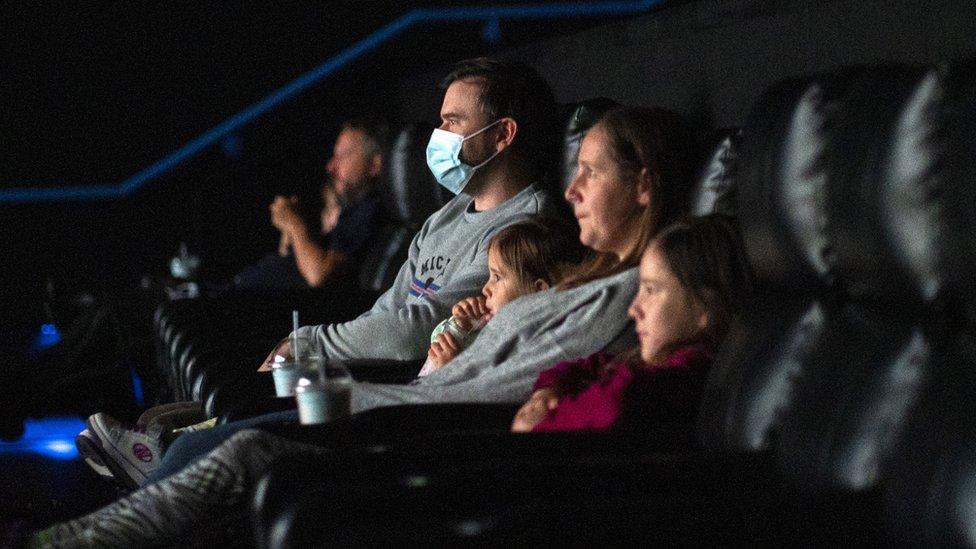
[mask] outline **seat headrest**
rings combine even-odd
[[[577,158],[581,142],[586,131],[607,111],[617,105],[616,101],[602,97],[582,101],[571,108],[565,128],[561,170],[557,188],[561,191],[565,191],[575,175]]]
[[[973,176],[976,172],[976,58],[951,66],[946,75],[946,98],[944,111],[946,120],[946,160],[944,164],[944,199],[942,203],[942,214],[949,235],[946,253],[946,275],[952,286],[953,297],[958,297],[965,304],[970,322],[976,322],[976,293],[973,282],[976,278],[976,226],[976,187],[973,183]]]
[[[426,147],[433,129],[429,123],[417,122],[406,126],[396,135],[387,158],[387,182],[389,191],[384,198],[388,211],[396,215],[401,223],[416,230],[434,212],[438,210],[444,203],[440,188],[426,164]]]
[[[744,128],[739,167],[736,180],[737,207],[746,249],[758,280],[777,286],[816,291],[833,283],[829,241],[826,232],[827,213],[825,203],[826,161],[830,145],[827,120],[831,106],[847,81],[847,77],[790,80],[770,87],[756,102]]]
[[[940,259],[945,248],[941,209],[943,193],[938,191],[943,178],[934,169],[944,161],[942,144],[936,138],[941,132],[938,106],[943,95],[942,83],[936,72],[925,73],[915,68],[885,67],[867,71],[856,77],[836,107],[832,123],[832,144],[826,189],[830,223],[828,229],[834,252],[834,265],[846,292],[859,300],[907,303],[931,301],[942,288]]]
[[[706,158],[705,163],[692,190],[689,211],[691,215],[700,216],[716,213],[734,217],[737,213],[734,181],[738,167],[738,160],[742,131],[738,128],[727,128],[719,131],[713,141],[715,144]]]

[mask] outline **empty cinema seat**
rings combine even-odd
[[[690,215],[704,215],[714,212],[736,218],[736,192],[734,184],[739,161],[738,157],[742,138],[742,131],[738,128],[726,128],[716,133],[697,180],[689,209]]]
[[[950,156],[972,150],[975,96],[971,71],[881,67],[792,81],[774,87],[759,99],[743,132],[737,180],[738,208],[750,258],[754,261],[764,294],[731,335],[714,366],[703,401],[697,435],[704,449],[680,448],[649,435],[637,449],[605,434],[443,434],[317,460],[282,460],[256,491],[256,541],[265,547],[365,543],[586,544],[621,539],[690,544],[880,544],[957,546],[975,544],[976,419],[970,411],[976,387],[972,318],[967,315],[973,282],[957,275],[972,271],[973,259],[954,256],[960,243],[972,238],[972,216],[949,214],[971,195],[972,157]]]
[[[906,415],[906,420],[883,460],[885,525],[898,539],[912,545],[976,546],[976,451],[976,419],[971,411],[976,397],[976,345],[973,338],[972,300],[976,292],[976,267],[971,246],[974,233],[974,190],[971,179],[976,162],[974,130],[976,121],[976,61],[944,66],[927,74],[922,85],[913,91],[909,108],[901,113],[892,137],[899,150],[885,159],[890,178],[888,190],[897,197],[886,207],[898,210],[898,217],[885,214],[893,226],[892,239],[900,243],[903,260],[915,275],[917,296],[932,307],[926,323],[944,336],[931,349],[935,366]]]

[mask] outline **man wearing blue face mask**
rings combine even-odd
[[[475,137],[503,121],[499,119],[467,136],[439,128],[434,130],[426,151],[428,164],[438,182],[456,195],[462,191],[478,169],[482,167],[496,157],[500,150],[496,150],[489,158],[474,166],[467,165],[459,158],[465,140]]]
[[[520,63],[479,58],[459,62],[442,83],[445,93],[440,114],[441,124],[431,137],[427,152],[428,164],[437,180],[457,196],[426,221],[411,243],[408,256],[391,288],[363,315],[347,323],[301,327],[296,335],[312,339],[324,355],[333,360],[366,359],[420,360],[426,357],[432,329],[451,314],[452,305],[465,298],[480,294],[488,273],[487,258],[490,239],[502,228],[536,215],[552,217],[561,215],[560,201],[539,187],[544,173],[554,163],[557,144],[556,104],[550,87],[534,70]],[[242,428],[263,423],[298,418],[292,411],[227,424],[205,431],[181,435],[165,453],[161,463],[150,467],[140,462],[141,473],[157,480],[177,471]],[[129,438],[147,435],[117,428],[108,447],[132,448]],[[290,356],[287,338],[270,355],[260,370],[267,370],[274,355]],[[375,405],[385,404],[388,398],[379,394]],[[107,455],[108,459],[125,460],[127,456]],[[356,401],[357,408],[372,406]]]

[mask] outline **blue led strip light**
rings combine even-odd
[[[0,203],[25,203],[112,199],[126,196],[253,121],[259,117],[318,83],[334,72],[381,45],[417,23],[469,20],[528,19],[627,15],[645,12],[663,0],[640,0],[638,1],[601,2],[425,9],[414,9],[252,105],[190,141],[180,148],[117,185],[79,186],[75,187],[0,189]]]
[[[28,419],[24,420],[25,432],[19,440],[8,442],[0,440],[0,455],[35,454],[59,460],[70,460],[78,457],[78,452],[74,442],[75,436],[85,427],[85,423],[80,417],[69,416],[65,417],[52,417],[41,419]]]

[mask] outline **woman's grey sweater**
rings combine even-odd
[[[639,286],[637,268],[566,290],[553,289],[524,296],[508,304],[485,327],[474,342],[451,362],[412,385],[355,383],[352,392],[352,411],[356,412],[376,407],[409,403],[462,402],[520,402],[525,401],[538,374],[559,362],[581,357],[600,351],[619,352],[636,346],[636,335],[626,311]]]

